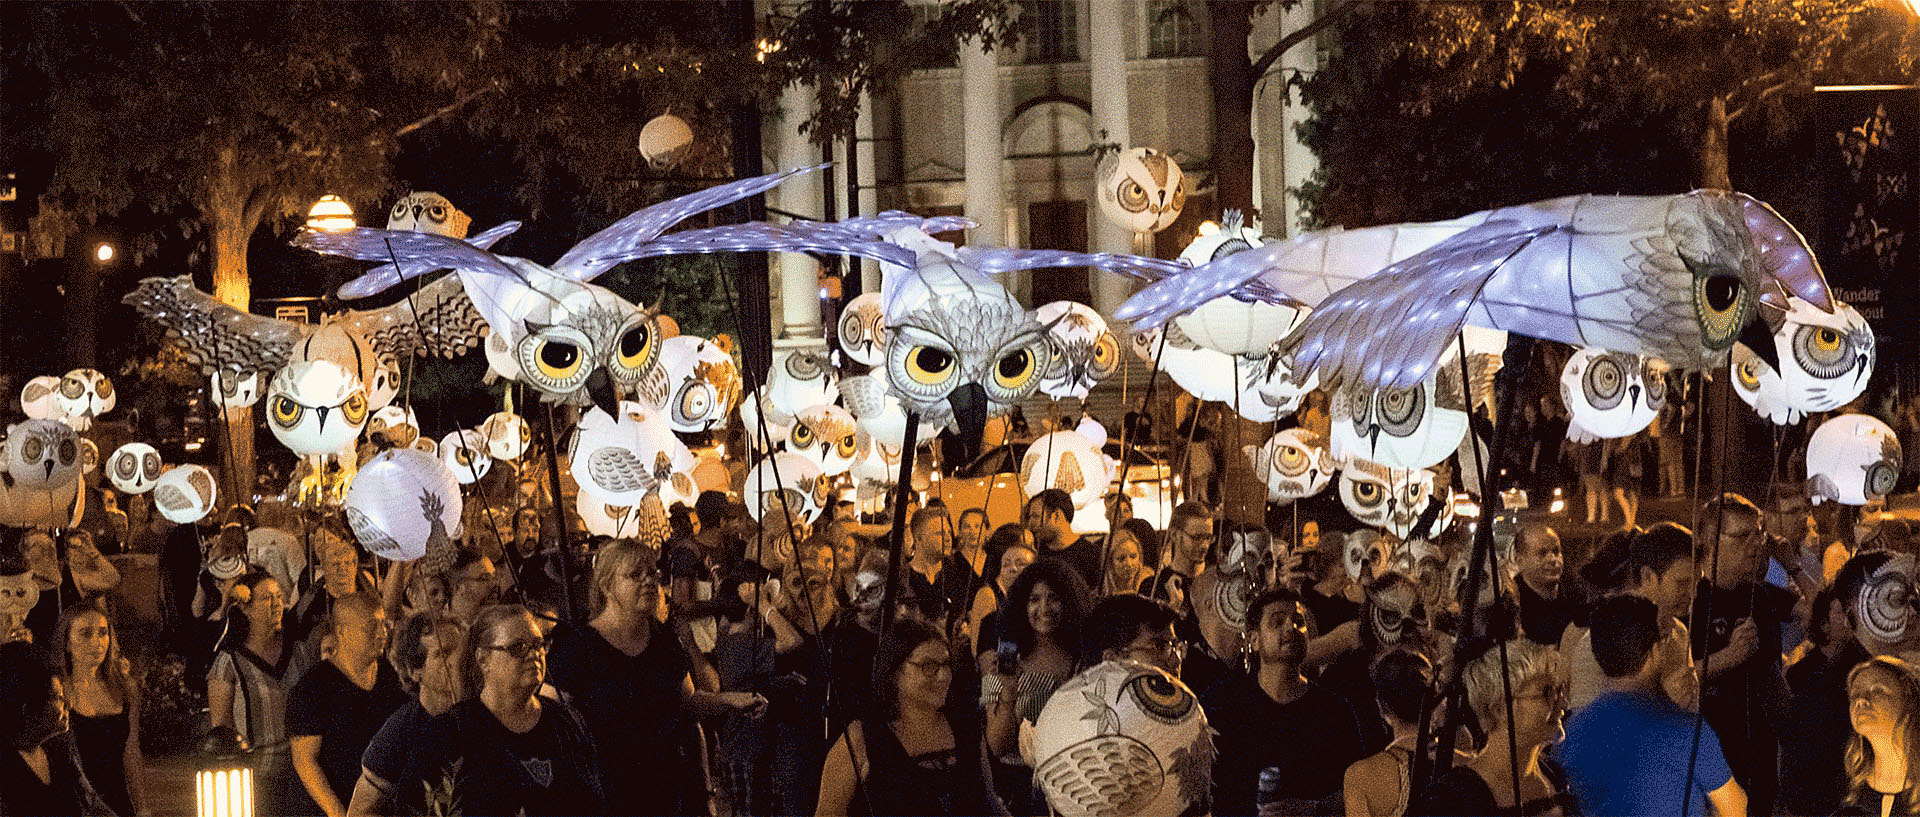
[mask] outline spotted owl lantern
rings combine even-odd
[[[269,385],[267,400],[269,429],[286,448],[303,457],[330,455],[350,451],[354,441],[366,425],[370,411],[365,385],[349,371],[326,359],[313,359],[288,365],[275,374]]]
[[[79,431],[89,430],[94,419],[112,410],[117,403],[117,395],[110,380],[99,371],[87,367],[70,371],[61,380],[56,400],[62,415],[61,420]]]
[[[755,521],[764,521],[771,516],[790,515],[796,522],[811,522],[825,506],[829,498],[827,482],[815,464],[806,458],[790,452],[780,452],[762,459],[749,471],[742,489],[742,501]]]
[[[571,454],[571,472],[583,493],[589,493],[611,505],[630,508],[674,473],[691,471],[695,461],[691,451],[675,436],[662,415],[633,402],[623,402],[618,418],[595,409],[588,411],[579,422]]]
[[[860,456],[865,441],[859,433],[853,415],[843,408],[833,405],[818,405],[802,410],[790,429],[786,443],[787,450],[805,457],[817,467],[824,476],[830,477],[845,473]]]
[[[1435,475],[1427,469],[1399,469],[1364,460],[1349,460],[1340,471],[1339,490],[1342,503],[1355,519],[1365,524],[1379,528],[1399,538],[1405,538],[1410,534],[1426,509],[1434,491]]]
[[[525,419],[516,414],[502,411],[491,414],[479,428],[485,438],[488,454],[495,459],[506,461],[518,459],[526,450],[531,442],[531,428]]]
[[[1187,186],[1184,174],[1169,154],[1155,149],[1142,147],[1121,152],[1102,160],[1097,176],[1096,201],[1100,212],[1110,221],[1133,233],[1157,233],[1171,225],[1178,218],[1186,200]]]
[[[463,501],[456,474],[435,456],[404,447],[381,451],[359,469],[343,503],[348,523],[358,541],[377,556],[398,562],[419,559],[429,551],[450,547],[461,532]]]
[[[1828,420],[1813,432],[1807,446],[1808,491],[1813,502],[1833,501],[1846,505],[1858,506],[1890,495],[1899,476],[1902,459],[1902,447],[1892,429],[1880,420],[1863,414],[1844,414]]]
[[[182,465],[170,469],[161,475],[151,493],[155,509],[166,519],[177,524],[191,524],[205,517],[215,506],[218,496],[217,483],[209,470],[199,465]]]
[[[696,337],[683,335],[662,340],[661,367],[665,381],[665,399],[661,407],[674,431],[685,433],[702,433],[723,426],[728,415],[741,399],[742,384],[739,372],[730,354],[710,341]]]
[[[1440,463],[1457,450],[1469,427],[1465,399],[1458,368],[1451,365],[1440,367],[1433,377],[1407,388],[1370,389],[1354,385],[1339,390],[1332,399],[1330,440],[1333,454],[1338,461],[1367,460],[1392,469],[1420,470]]]
[[[151,490],[162,473],[163,462],[159,453],[153,446],[140,442],[132,442],[121,446],[108,457],[106,464],[108,480],[113,487],[129,495],[142,494]]]
[[[1112,376],[1120,366],[1119,342],[1098,312],[1083,304],[1070,301],[1057,301],[1043,305],[1035,310],[1035,319],[1049,328],[1047,336],[1052,354],[1051,362],[1038,387],[1041,393],[1056,399],[1069,397],[1084,400],[1094,386]]]
[[[1297,427],[1276,432],[1263,446],[1247,446],[1244,450],[1267,488],[1267,501],[1284,504],[1319,494],[1331,483],[1337,464],[1326,447],[1325,438],[1311,431]]]
[[[1195,694],[1176,678],[1159,669],[1131,661],[1107,661],[1074,676],[1053,693],[1035,721],[1022,724],[1022,750],[1054,812],[1064,817],[1205,814],[1210,808],[1214,747],[1207,719]]]
[[[41,376],[30,379],[22,389],[20,400],[23,413],[30,419],[58,420],[63,417],[64,413],[59,403],[59,393],[64,378],[50,376]]]
[[[1656,359],[1591,347],[1577,350],[1563,367],[1560,379],[1561,400],[1571,415],[1566,436],[1571,441],[1579,443],[1630,436],[1647,428],[1665,405],[1668,365]]]
[[[1026,496],[1032,497],[1047,489],[1056,488],[1066,492],[1076,508],[1086,507],[1107,495],[1113,475],[1105,455],[1086,438],[1076,432],[1062,431],[1045,435],[1031,442],[1021,460],[1019,475]]]
[[[493,463],[485,435],[480,431],[473,429],[460,429],[443,437],[438,446],[438,452],[444,465],[460,485],[470,485],[480,480],[490,471]]]
[[[868,367],[879,366],[885,357],[887,340],[882,298],[879,293],[867,292],[852,299],[841,314],[837,327],[837,342],[842,351],[853,361]]]
[[[393,231],[413,231],[446,236],[457,239],[466,239],[471,221],[470,217],[437,192],[418,191],[398,199],[390,212],[386,229]]]

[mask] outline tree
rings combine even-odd
[[[1272,7],[1274,0],[1208,0],[1209,38],[1208,63],[1214,122],[1213,174],[1216,187],[1216,203],[1221,210],[1234,209],[1255,213],[1253,191],[1254,143],[1251,133],[1253,108],[1258,83],[1288,50],[1312,40],[1325,30],[1341,22],[1359,0],[1336,0],[1326,12],[1298,29],[1286,33],[1254,59],[1248,55],[1248,41],[1253,32],[1253,18]],[[1293,9],[1303,0],[1280,0],[1280,8]],[[1168,13],[1192,13],[1183,7],[1170,9]],[[1289,87],[1299,78],[1288,79]]]

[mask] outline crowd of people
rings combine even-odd
[[[864,519],[843,501],[809,523],[773,511],[763,520],[720,491],[673,508],[665,541],[562,537],[536,503],[469,530],[450,564],[374,560],[337,520],[242,507],[168,533],[161,554],[161,633],[140,654],[177,654],[204,689],[209,727],[233,732],[249,746],[261,814],[1049,814],[1020,735],[1073,676],[1108,661],[1134,661],[1177,677],[1196,694],[1214,734],[1211,814],[1888,814],[1920,811],[1920,670],[1861,641],[1860,588],[1893,559],[1913,557],[1908,539],[1828,537],[1800,506],[1761,508],[1729,493],[1697,510],[1698,531],[1670,522],[1623,529],[1592,545],[1577,572],[1550,525],[1523,521],[1481,598],[1464,609],[1445,583],[1368,557],[1356,579],[1343,564],[1343,534],[1310,523],[1282,532],[1222,519],[1200,503],[1179,504],[1159,530],[1112,497],[1106,534],[1078,534],[1068,494],[1048,489],[1026,501],[1020,521],[994,526],[987,511],[928,500]],[[8,529],[0,539],[0,589],[19,576],[39,594],[0,652],[0,815],[157,813],[141,742],[141,674],[124,653],[112,566],[86,534]],[[1469,547],[1466,519],[1437,544]],[[311,560],[264,545],[302,543]]]

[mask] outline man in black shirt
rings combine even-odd
[[[1034,496],[1025,506],[1023,522],[1034,538],[1039,559],[1053,558],[1062,560],[1079,572],[1090,588],[1102,587],[1103,543],[1096,537],[1076,537],[1071,525],[1075,510],[1069,495],[1060,489],[1049,488]]]
[[[1546,646],[1558,646],[1562,635],[1570,624],[1583,623],[1588,601],[1577,587],[1563,581],[1564,559],[1560,537],[1551,527],[1536,523],[1522,527],[1515,538],[1515,557],[1518,570],[1518,597],[1522,630],[1527,639]]]
[[[307,803],[306,810],[336,817],[345,814],[361,770],[362,753],[390,715],[408,701],[395,674],[379,660],[386,640],[387,618],[377,599],[366,593],[357,593],[335,600],[324,632],[332,651],[327,660],[308,670],[292,688],[286,708],[286,733],[290,738],[298,791],[287,791],[287,803]]]

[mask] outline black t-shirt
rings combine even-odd
[[[562,626],[556,630],[549,663],[549,682],[570,696],[598,747],[608,805],[613,812],[625,814],[667,814],[681,811],[679,797],[690,769],[688,748],[680,738],[683,719],[682,689],[692,666],[670,625],[654,623],[646,650],[632,657],[614,647],[592,626]]]
[[[427,788],[440,781],[431,780],[439,757],[447,751],[442,732],[434,727],[433,719],[416,699],[406,703],[389,716],[370,741],[360,759],[361,767],[391,787],[385,794],[394,801],[392,812],[403,817],[428,813],[425,799]]]
[[[1523,578],[1517,581],[1521,625],[1525,636],[1529,640],[1545,646],[1558,646],[1562,635],[1569,625],[1578,624],[1584,626],[1589,607],[1585,593],[1570,583],[1563,581],[1558,595],[1551,599],[1541,596]]]
[[[1738,780],[1754,795],[1756,781],[1770,804],[1776,773],[1778,728],[1784,720],[1788,694],[1782,671],[1782,624],[1791,620],[1796,596],[1787,590],[1765,583],[1744,583],[1732,588],[1719,588],[1704,580],[1699,585],[1690,621],[1696,659],[1726,647],[1739,620],[1750,617],[1757,627],[1758,643],[1752,655],[1744,662],[1703,682],[1701,709],[1706,720],[1721,738],[1725,755]]]
[[[1102,563],[1104,555],[1104,539],[1094,536],[1082,536],[1065,549],[1049,551],[1039,557],[1045,559],[1058,559],[1073,567],[1081,576],[1089,588],[1101,588]]]
[[[873,703],[871,672],[878,645],[878,634],[861,626],[857,620],[857,610],[842,607],[824,634],[829,658],[830,709],[836,728],[851,720],[857,720],[868,713]]]
[[[477,698],[460,702],[430,726],[438,734],[431,745],[446,747],[435,765],[440,769],[455,807],[460,813],[482,815],[598,815],[609,811],[600,786],[604,775],[597,761],[594,743],[579,714],[563,702],[542,696],[540,719],[527,733],[515,733],[505,727]]]
[[[1316,684],[1309,684],[1302,697],[1283,705],[1268,697],[1250,678],[1238,675],[1215,684],[1200,697],[1210,725],[1218,731],[1213,778],[1214,813],[1246,816],[1257,812],[1255,801],[1260,771],[1271,766],[1281,770],[1278,794],[1281,799],[1317,801],[1340,794],[1346,767],[1367,755],[1352,705],[1344,698]]]
[[[985,584],[985,579],[978,573],[974,572],[970,563],[957,552],[944,562],[935,582],[938,593],[945,601],[948,610],[966,611],[970,609],[975,595]]]
[[[332,790],[343,806],[349,802],[360,773],[363,752],[390,716],[409,700],[397,681],[395,672],[380,663],[372,690],[363,690],[351,683],[331,662],[323,662],[306,671],[290,692],[285,713],[286,733],[290,738],[321,736],[318,762]],[[290,781],[289,802],[302,803],[309,796],[296,775]]]
[[[1301,595],[1303,603],[1313,618],[1315,636],[1327,634],[1343,623],[1357,619],[1360,605],[1340,595],[1329,596],[1321,594],[1315,586],[1309,585],[1303,589]]]
[[[1842,651],[1830,659],[1821,650],[1813,650],[1786,671],[1792,692],[1786,720],[1781,731],[1781,756],[1794,759],[1793,773],[1781,776],[1780,803],[1788,814],[1829,814],[1839,807],[1848,791],[1848,779],[1843,762],[1847,741],[1852,735],[1846,679],[1851,670],[1870,656],[1854,639],[1848,639]]]

